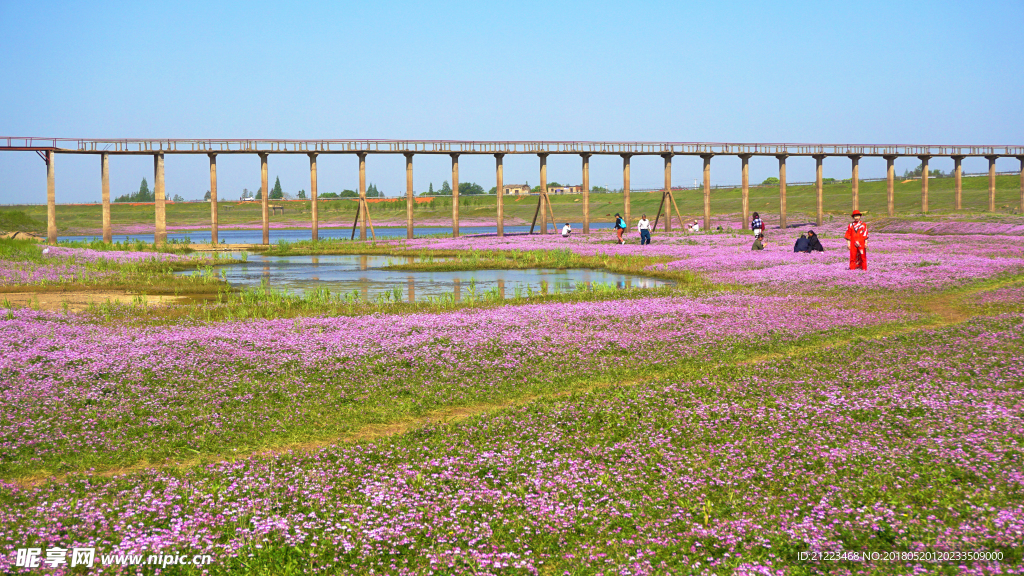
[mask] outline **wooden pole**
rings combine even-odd
[[[883,156],[887,162],[887,204],[888,216],[891,217],[895,216],[894,189],[894,162],[897,156],[892,155]]]
[[[55,204],[55,152],[51,151],[46,151],[47,189],[47,241],[51,244],[56,244],[57,240],[57,234]]]
[[[537,222],[538,216],[540,213],[543,200],[543,196],[538,195],[538,202],[533,219],[531,225],[530,234],[534,233],[535,226]]]
[[[165,201],[166,196],[165,192],[164,177],[164,154],[161,152],[154,155],[155,187],[154,185],[155,207],[155,226],[154,243],[158,246],[164,246],[166,243],[166,224]]]
[[[965,156],[952,156],[954,163],[954,179],[955,185],[954,206],[955,210],[962,210],[962,160]]]
[[[816,222],[817,226],[821,226],[823,223],[823,189],[822,166],[825,155],[815,155],[814,157],[816,161],[816,201],[817,207]]]
[[[546,162],[547,158],[547,154],[538,154],[540,165],[540,187],[541,201],[540,216],[541,234],[547,234],[547,215],[548,211],[545,205],[547,201],[547,167]]]
[[[750,154],[742,154],[738,156],[741,160],[741,197],[742,219],[740,226],[741,230],[746,228],[750,221],[749,196],[749,164]]]
[[[851,159],[852,167],[852,175],[851,179],[852,185],[852,210],[859,210],[859,159],[862,157],[858,155],[852,155],[848,157]]]
[[[997,156],[985,156],[989,161],[989,193],[988,212],[995,212],[996,208],[995,198],[996,188],[996,162]]]
[[[663,196],[662,202],[666,204],[666,217],[665,232],[671,231],[672,213],[672,204],[668,201],[671,197],[672,181],[672,154],[663,154],[664,162],[664,181],[665,193]],[[662,206],[659,203],[659,214]]]
[[[503,222],[504,215],[503,196],[503,160],[504,154],[494,154],[496,163],[496,219],[497,237],[504,237]]]
[[[667,191],[663,191],[662,197],[661,197],[655,219],[651,227],[652,232],[657,230],[657,226],[659,221],[662,208],[666,203],[667,199]],[[667,217],[670,218],[670,215]]]
[[[354,240],[356,227],[360,220],[360,214],[362,211],[362,199],[357,199],[357,208],[355,218],[353,222],[352,231],[351,235],[350,240]]]
[[[458,160],[459,154],[450,154],[452,161],[452,207],[453,229],[453,238],[459,237],[459,171]]]
[[[623,154],[623,180],[624,212],[627,229],[632,225],[630,213],[630,163],[631,155],[627,154]]]
[[[710,229],[710,219],[711,215],[710,208],[710,165],[713,154],[705,154],[700,156],[703,160],[703,184],[704,206],[704,230],[706,231]]]
[[[780,228],[784,230],[787,228],[787,206],[786,189],[787,185],[786,164],[787,155],[777,155],[779,166],[779,190],[780,212]]]
[[[1020,172],[1020,193],[1021,209],[1021,213],[1024,214],[1024,156],[1018,156],[1017,158],[1020,164],[1019,170]]]
[[[929,196],[928,192],[929,178],[929,162],[930,156],[918,156],[922,163],[921,188],[921,210],[923,213],[927,213],[929,208]]]
[[[311,238],[314,242],[318,241],[318,190],[317,159],[317,153],[308,153],[310,164],[311,190],[310,194],[311,202]]]
[[[359,212],[363,213],[359,219],[360,229],[360,240],[364,242],[367,238],[366,188],[365,167],[366,152],[357,153],[358,159],[358,168],[359,188],[358,192],[359,202]]]
[[[682,213],[679,208],[674,199],[674,196],[670,190],[668,196],[675,210],[676,216],[680,225],[680,229],[685,229],[685,225],[682,219]]]
[[[219,243],[219,225],[218,202],[217,177],[216,166],[216,153],[208,154],[210,162],[210,191],[211,213],[211,244],[215,245]]]
[[[414,215],[413,215],[415,199],[414,198],[413,175],[413,158],[414,154],[410,153],[406,153],[406,185],[407,183],[406,198],[407,239],[413,239],[414,235]]]
[[[590,154],[581,154],[582,161],[583,211],[583,234],[590,234],[590,193],[589,164]]]
[[[110,199],[109,176],[109,153],[101,153],[101,190],[102,212],[102,230],[103,242],[108,243],[112,243],[112,234],[110,216]]]

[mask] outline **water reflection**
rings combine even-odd
[[[524,297],[537,294],[547,295],[575,290],[579,287],[649,288],[669,284],[662,280],[587,269],[567,270],[540,269],[518,270],[431,271],[387,270],[386,266],[412,262],[414,258],[367,255],[294,256],[280,257],[250,254],[247,261],[220,267],[229,283],[236,287],[257,287],[264,283],[271,288],[297,294],[315,290],[327,289],[333,294],[353,294],[364,300],[375,299],[386,293],[390,298],[398,297],[409,302],[447,295],[458,301],[464,298],[478,298],[488,293],[501,298]]]

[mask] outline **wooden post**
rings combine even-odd
[[[154,178],[155,182],[154,190],[155,202],[155,227],[154,242],[156,246],[164,246],[166,242],[165,187],[164,180],[164,155],[162,152],[154,155],[154,170],[155,174]]]
[[[503,198],[504,194],[503,191],[503,153],[494,153],[496,164],[496,221],[497,237],[504,237],[503,222],[504,213]]]
[[[452,207],[453,229],[453,238],[459,237],[459,173],[458,160],[459,154],[450,154],[452,161]]]
[[[548,209],[546,206],[547,200],[547,169],[546,164],[547,154],[538,154],[540,165],[540,196],[540,216],[541,234],[547,234],[547,225]]]
[[[311,204],[311,238],[314,243],[318,241],[318,183],[317,168],[317,153],[308,153],[310,164],[311,190],[310,194]]]
[[[897,156],[893,155],[884,156],[887,162],[887,204],[888,216],[891,217],[895,216],[894,191],[894,162]]]
[[[780,212],[780,226],[784,231],[787,227],[787,209],[786,188],[787,184],[786,163],[787,155],[777,155],[779,166],[779,190]]]
[[[929,162],[930,156],[919,156],[919,158],[922,162],[921,189],[921,209],[923,213],[927,213],[929,209],[929,201],[928,192],[929,176],[928,172],[929,168],[928,164]]]
[[[582,161],[583,211],[583,234],[590,234],[590,191],[589,164],[590,154],[581,154]],[[1024,172],[1022,172],[1022,178],[1024,178]]]
[[[823,189],[822,166],[825,155],[814,155],[816,162],[816,202],[817,206],[816,223],[817,226],[823,226]]]
[[[219,241],[219,226],[218,203],[217,178],[216,167],[216,154],[210,152],[208,155],[210,162],[210,192],[211,214],[211,244],[216,245]]]
[[[101,190],[102,212],[102,230],[103,242],[108,243],[112,243],[112,234],[110,216],[109,162],[109,153],[101,153]]]
[[[996,208],[995,198],[996,188],[996,160],[999,156],[985,156],[989,161],[989,193],[988,212],[995,212]]]
[[[357,217],[360,225],[360,240],[364,242],[367,238],[367,216],[368,212],[366,202],[365,158],[367,154],[364,152],[357,153],[358,161],[358,181],[359,191],[358,189],[359,206],[358,210],[359,214]]]
[[[710,229],[710,171],[710,165],[713,154],[705,154],[700,156],[703,160],[703,184],[704,206],[704,230],[707,231]]]
[[[1018,156],[1017,158],[1020,163],[1020,193],[1021,209],[1021,213],[1024,214],[1024,156]]]
[[[741,175],[741,196],[742,218],[740,225],[741,230],[745,228],[749,223],[750,219],[749,200],[749,164],[750,154],[742,154],[738,156],[740,157],[742,166]]]
[[[624,206],[624,213],[627,229],[632,225],[630,213],[630,161],[631,155],[627,154],[622,154],[623,162],[623,184]]]
[[[663,201],[666,205],[666,215],[665,232],[671,231],[672,211],[671,197],[672,181],[671,171],[672,169],[672,154],[663,154],[664,162],[664,180],[665,194],[663,194]],[[659,204],[659,213],[661,208]]]
[[[414,235],[414,218],[413,214],[415,201],[414,197],[413,176],[413,153],[406,153],[406,182],[407,186],[406,195],[406,201],[407,239],[413,239]]]
[[[954,163],[954,179],[955,187],[954,206],[955,210],[962,210],[962,161],[965,156],[952,156]]]
[[[57,240],[57,234],[55,204],[55,151],[46,151],[47,186],[47,240],[49,244],[56,244]]]
[[[852,166],[852,176],[851,180],[852,184],[852,210],[859,210],[859,163],[860,155],[850,155]]]

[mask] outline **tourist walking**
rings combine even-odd
[[[641,245],[649,245],[651,241],[650,227],[650,223],[645,214],[643,214],[638,224],[638,230],[640,234],[641,240]]]
[[[824,252],[823,247],[818,237],[815,232],[812,230],[807,233],[808,239],[808,243],[810,251]]]
[[[753,212],[752,218],[750,226],[753,231],[755,236],[762,235],[765,229],[765,226],[758,212]]]
[[[622,236],[623,233],[626,228],[626,223],[619,213],[615,213],[615,226],[614,226],[617,236],[617,240],[619,244],[626,244]]]
[[[844,237],[847,241],[848,248],[850,252],[850,270],[859,269],[866,271],[867,267],[866,260],[866,244],[868,237],[868,230],[866,224],[861,221],[862,215],[859,210],[854,210],[851,215],[853,220],[848,226]]]

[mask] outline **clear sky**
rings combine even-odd
[[[0,136],[206,138],[353,138],[979,144],[1024,144],[1024,2],[550,2],[330,2],[319,5],[279,2],[62,2],[53,4],[0,0]],[[45,166],[33,153],[0,153],[0,203],[45,202]],[[58,202],[99,201],[99,157],[61,155],[56,164]],[[167,156],[167,194],[197,199],[209,188],[206,156]],[[219,192],[226,199],[259,186],[259,160],[248,155],[219,158]],[[356,157],[338,155],[319,159],[320,192],[357,188]],[[404,193],[404,159],[399,155],[369,158],[366,176],[389,196]],[[144,175],[152,182],[152,159],[111,157],[111,190],[115,196],[135,189]],[[270,156],[270,172],[289,193],[310,186],[306,156]],[[420,155],[415,159],[415,189],[419,191],[450,178],[450,158]],[[495,162],[491,156],[463,156],[459,179],[493,187]],[[505,183],[539,182],[536,156],[506,157]],[[632,188],[661,187],[661,158],[634,158]],[[613,156],[592,159],[592,185],[621,186],[621,159]],[[581,180],[578,156],[549,158],[549,180],[576,184]],[[714,183],[738,183],[740,161],[733,156],[712,161]],[[700,176],[700,158],[680,157],[674,163],[674,183],[687,185]],[[777,174],[775,158],[751,159],[752,182]],[[813,179],[813,159],[790,160],[790,181]],[[825,177],[850,177],[848,159],[826,159]],[[860,170],[863,178],[884,176],[884,159],[865,159]],[[985,171],[984,159],[964,162],[966,171]],[[999,160],[999,170],[1017,170],[1017,160]],[[950,170],[952,160],[936,159],[932,167]],[[918,163],[906,158],[897,164],[898,173]]]

